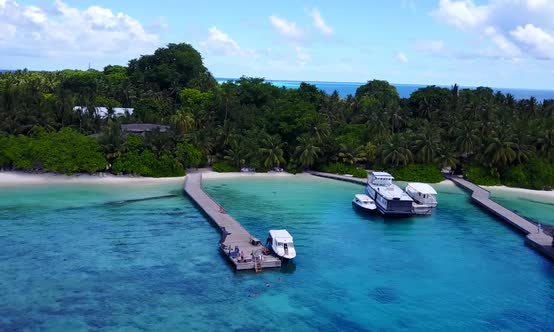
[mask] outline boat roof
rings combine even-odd
[[[394,178],[390,173],[384,172],[375,172],[375,171],[371,173],[375,176],[383,177],[387,177]]]
[[[429,194],[436,195],[437,193],[435,189],[431,186],[429,184],[423,183],[408,183],[408,186],[421,193],[422,194]]]
[[[284,230],[270,230],[269,233],[271,237],[276,239],[279,241],[288,242],[286,241],[292,242],[292,236],[287,232],[289,231],[282,229]]]
[[[368,195],[362,194],[356,194],[355,197],[360,200],[372,200]]]
[[[414,201],[406,192],[396,185],[392,184],[385,186],[376,185],[369,183],[368,185],[381,195],[387,200],[391,200]]]

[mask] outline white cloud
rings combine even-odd
[[[0,44],[3,42],[9,41],[13,39],[16,33],[17,29],[14,25],[4,23],[0,22],[0,31],[3,31],[0,35]]]
[[[512,36],[522,43],[532,47],[537,54],[547,59],[554,59],[554,34],[545,31],[538,27],[536,27],[532,24],[528,24],[524,26],[519,26],[514,30],[510,32]]]
[[[403,64],[408,63],[408,59],[406,55],[404,53],[400,52],[399,51],[396,55],[396,59],[401,63]]]
[[[490,0],[477,6],[472,0],[440,0],[439,5],[431,14],[440,21],[452,26],[469,34],[480,48],[472,52],[478,56],[488,56],[497,58],[516,59],[530,57],[545,59],[554,59],[554,19],[554,1],[550,0]],[[487,40],[494,49],[488,49],[479,42]]]
[[[209,35],[207,40],[201,43],[201,46],[208,51],[216,55],[225,55],[230,56],[234,55],[245,56],[254,56],[256,55],[254,51],[241,48],[236,41],[231,38],[225,33],[220,30],[217,27],[213,26],[209,29]]]
[[[310,54],[307,53],[302,47],[298,46],[296,46],[295,49],[297,56],[298,60],[300,63],[304,63],[311,58]]]
[[[29,19],[34,23],[39,24],[44,23],[46,20],[46,15],[42,12],[40,8],[33,6],[29,6],[24,10],[23,15]]]
[[[497,31],[494,27],[487,27],[485,30],[485,34],[490,38],[494,45],[504,54],[509,58],[512,58],[521,56],[521,52],[519,48],[513,43],[509,40],[501,33]]]
[[[455,1],[447,0],[440,0],[439,8],[432,12],[432,15],[444,22],[463,30],[469,28],[476,27],[487,19],[488,11],[489,10],[487,6],[477,6],[470,0]]]
[[[275,15],[270,15],[269,19],[273,27],[276,28],[279,33],[286,37],[293,38],[297,38],[301,36],[302,32],[297,26],[295,22],[288,21]]]
[[[54,11],[45,11],[38,7],[21,5],[14,0],[0,0],[0,29],[3,35],[0,39],[10,38],[18,43],[0,44],[0,51],[6,55],[11,54],[24,54],[36,56],[61,55],[69,56],[85,54],[89,57],[102,57],[110,55],[138,56],[142,52],[151,51],[160,44],[159,37],[155,34],[147,32],[139,21],[123,13],[114,13],[109,9],[98,6],[91,6],[84,10],[74,8],[59,0],[54,1]],[[8,31],[7,37],[5,31]]]
[[[317,8],[314,8],[310,14],[313,20],[313,22],[316,28],[323,34],[327,36],[329,36],[333,35],[333,29],[326,23],[321,15],[321,14]]]

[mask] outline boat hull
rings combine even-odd
[[[374,205],[366,206],[358,204],[354,199],[352,202],[352,206],[357,210],[366,212],[371,213],[375,211],[376,211],[377,207]]]
[[[397,217],[408,217],[413,215],[412,206],[413,201],[394,201],[386,200],[381,194],[374,190],[368,185],[365,190],[366,194],[375,201],[376,209],[378,211],[384,216]],[[388,206],[391,201],[394,205],[394,207]]]

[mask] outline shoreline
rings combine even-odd
[[[131,184],[143,185],[166,183],[170,183],[184,180],[184,177],[168,177],[158,178],[123,175],[114,175],[110,173],[80,174],[76,174],[69,176],[64,174],[46,173],[28,173],[20,171],[0,171],[0,188],[9,188],[33,186],[61,185],[70,184],[114,185]]]
[[[514,194],[529,195],[542,198],[551,198],[554,202],[554,190],[549,191],[543,190],[536,190],[523,188],[511,187],[506,186],[502,185],[503,186],[480,186],[491,192],[491,197],[494,197],[495,193],[509,193]]]
[[[34,185],[67,184],[144,184],[169,183],[180,181],[184,181],[186,176],[157,178],[126,175],[116,175],[109,173],[81,174],[77,174],[69,176],[63,174],[45,173],[29,173],[21,171],[0,171],[0,188],[5,188]],[[280,178],[303,177],[309,177],[310,175],[306,173],[301,173],[295,174],[284,172],[250,173],[251,172],[231,172],[221,173],[213,171],[209,169],[196,169],[188,173],[202,173],[203,179],[208,180],[239,178],[247,177],[264,178]],[[554,200],[554,190],[548,191],[502,186],[481,186],[490,191],[493,197],[495,193],[507,193],[525,195]],[[452,187],[456,185],[450,180],[444,180],[430,185],[442,187]]]

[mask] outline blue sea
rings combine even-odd
[[[97,331],[446,331],[554,331],[552,316],[554,309],[554,264],[524,245],[523,237],[471,204],[466,193],[452,186],[437,186],[439,206],[432,216],[388,221],[377,215],[358,214],[351,206],[352,195],[362,190],[361,186],[325,179],[299,176],[274,179],[256,177],[204,181],[206,190],[257,237],[264,238],[270,228],[286,228],[293,234],[298,256],[294,261],[277,270],[265,270],[261,273],[234,271],[217,249],[218,232],[181,192],[182,181],[145,185],[73,184],[0,189],[0,331]],[[129,202],[125,200],[172,195],[161,199]]]
[[[306,82],[314,85],[328,94],[332,94],[336,90],[341,97],[355,94],[357,88],[366,83],[352,82],[333,82],[311,81],[306,81]],[[531,97],[535,97],[539,101],[550,99],[554,99],[554,90],[525,89],[507,88],[491,88],[494,90],[506,94],[510,93],[516,99],[527,99]],[[408,84],[394,84],[401,98],[408,98],[415,91],[428,85]],[[266,80],[269,82],[279,87],[294,89],[298,88],[303,81],[275,80]],[[235,80],[231,78],[217,78],[217,81],[221,83],[230,80]],[[460,87],[463,88],[473,89],[476,87]],[[451,88],[451,86],[442,86],[440,87]]]

